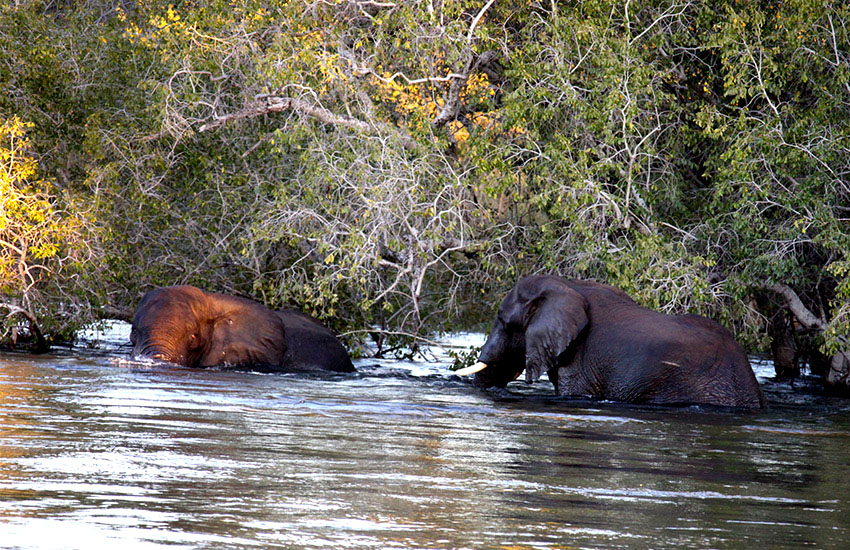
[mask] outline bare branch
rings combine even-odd
[[[398,78],[403,79],[408,85],[412,85],[428,83],[443,83],[464,78],[463,74],[451,72],[444,76],[430,76],[414,79],[410,78],[402,72],[397,72],[387,77],[383,77],[370,67],[363,66],[355,68],[353,72],[360,76],[370,75],[378,80],[387,84],[392,83]]]
[[[466,38],[467,42],[471,44],[475,29],[481,19],[487,10],[491,7],[495,0],[489,0],[485,5],[479,12],[473,20],[471,24]]]
[[[826,330],[828,324],[811,312],[802,302],[797,294],[792,288],[785,284],[779,284],[769,285],[767,288],[775,292],[784,298],[788,307],[802,325],[811,329]]]
[[[48,347],[42,332],[34,315],[25,309],[15,304],[4,302],[0,302],[0,307],[9,311],[7,318],[7,320],[17,315],[24,317],[28,321],[32,334],[35,339],[35,351],[45,351]]]
[[[468,82],[469,77],[480,67],[488,64],[495,60],[497,55],[495,51],[490,50],[478,55],[471,54],[462,75],[455,79],[450,86],[445,103],[440,113],[436,116],[432,122],[433,126],[439,128],[456,118],[460,112],[461,106],[461,95]]]
[[[396,128],[384,123],[375,123],[371,124],[355,118],[339,115],[324,108],[299,99],[268,95],[270,96],[260,96],[240,111],[219,117],[202,125],[198,131],[202,132],[217,128],[233,121],[291,110],[316,119],[323,123],[346,127],[359,132],[368,133],[374,129],[378,129],[393,134],[399,138],[403,146],[407,149],[415,149],[419,146],[414,140]]]

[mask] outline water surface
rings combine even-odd
[[[448,362],[358,361],[359,374],[329,376],[271,375],[172,368],[126,361],[126,350],[107,345],[98,350],[77,350],[41,356],[0,354],[0,548],[122,548],[506,548],[847,548],[850,532],[850,404],[771,382],[769,364],[757,369],[772,405],[767,412],[748,413],[699,409],[658,409],[552,398],[550,384],[540,382],[531,387],[517,381],[501,394],[481,392],[448,372]]]

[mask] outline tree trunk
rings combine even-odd
[[[799,378],[800,372],[795,346],[793,324],[786,308],[780,308],[768,321],[768,331],[771,337],[771,349],[777,378],[785,380]]]
[[[766,330],[770,340],[771,355],[773,360],[776,378],[782,380],[798,378],[800,371],[794,329],[791,313],[781,298],[778,300],[774,293],[764,293],[756,297],[759,310],[766,316]]]
[[[832,359],[829,372],[827,376],[827,382],[833,389],[843,392],[841,393],[850,391],[850,354],[846,351],[839,351]]]
[[[825,331],[828,327],[828,323],[810,311],[803,303],[795,291],[786,284],[775,284],[767,287],[784,298],[788,308],[798,321],[807,328]],[[845,341],[841,341],[845,348],[840,350],[832,357],[826,379],[827,384],[833,389],[842,393],[850,391],[850,345]]]

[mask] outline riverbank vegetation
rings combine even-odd
[[[384,350],[412,346],[429,332],[487,326],[500,299],[521,275],[542,272],[602,280],[622,288],[642,304],[662,311],[703,313],[724,323],[752,351],[773,351],[779,376],[794,377],[805,362],[839,389],[850,385],[850,10],[845,3],[802,0],[752,3],[628,1],[556,2],[309,0],[298,1],[22,0],[0,7],[0,119],[3,127],[0,215],[0,295],[6,343],[39,325],[47,341],[67,338],[81,325],[102,317],[127,316],[142,293],[154,286],[184,283],[255,298],[275,307],[293,303],[325,320],[353,345],[373,337]]]

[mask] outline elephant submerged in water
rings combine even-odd
[[[570,280],[550,275],[537,275],[521,279],[501,303],[493,328],[479,355],[479,363],[456,372],[462,375],[475,374],[475,383],[482,387],[505,386],[526,370],[526,382],[532,382],[546,372],[559,395],[582,396],[626,402],[675,405],[698,404],[748,408],[764,408],[765,399],[744,351],[729,331],[710,319],[696,315],[667,315],[640,306],[622,291],[609,285],[591,281]]]
[[[345,349],[332,332],[311,316],[295,310],[273,311],[258,302],[217,293],[208,293],[192,286],[172,286],[152,290],[143,297],[133,314],[131,336],[134,356],[153,358],[189,367],[206,367],[223,366],[228,368],[269,372],[292,370],[350,372],[355,370]]]

